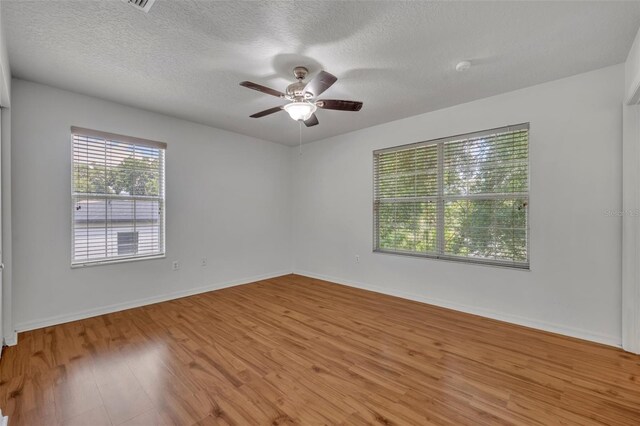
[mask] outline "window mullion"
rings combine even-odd
[[[131,175],[132,176],[131,189],[131,195],[137,195],[136,187],[138,170],[138,164],[136,161],[137,157],[136,156],[137,147],[134,144],[132,148],[133,150],[133,160],[134,158],[133,166],[134,170]],[[133,207],[133,232],[136,236],[138,231],[137,226],[138,219],[137,212],[137,203],[134,197],[132,201]],[[136,243],[136,247],[135,254],[139,253],[138,252],[138,246]]]
[[[437,237],[437,254],[444,254],[444,245],[445,241],[444,234],[444,143],[439,143],[437,146],[437,209],[436,213],[437,227],[436,233]]]
[[[106,197],[104,200],[105,204],[105,214],[104,218],[105,222],[105,248],[104,257],[107,258],[109,257],[109,223],[110,213],[109,211],[110,205],[109,201]],[[108,141],[105,140],[104,159],[104,179],[102,191],[103,195],[107,193],[106,187],[107,183],[107,169],[109,165],[108,159],[109,161],[111,156],[111,151],[109,148]]]

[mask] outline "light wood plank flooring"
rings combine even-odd
[[[0,409],[10,416],[10,425],[198,425],[221,424],[254,425],[416,425],[439,424],[472,425],[520,424],[526,425],[583,424],[640,425],[640,357],[613,348],[295,275],[282,277],[20,334],[18,346],[5,348],[0,365]]]

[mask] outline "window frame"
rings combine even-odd
[[[530,122],[516,124],[440,138],[389,147],[373,150],[372,160],[373,179],[372,203],[373,253],[442,260],[461,263],[474,264],[529,271],[531,267],[530,236],[531,223],[530,208],[531,204],[530,187],[531,182],[530,151]],[[428,146],[442,146],[437,148],[437,195],[428,198],[434,198],[436,205],[436,242],[439,253],[425,252],[419,252],[399,249],[393,250],[387,250],[379,248],[379,238],[378,201],[376,194],[378,175],[376,156],[380,154]],[[444,182],[443,170],[444,158],[444,147],[446,143],[475,138],[502,133],[514,132],[521,130],[527,130],[527,181],[526,192],[511,193],[504,197],[496,197],[491,194],[455,195],[447,195],[443,194]],[[526,261],[520,262],[516,261],[451,255],[445,254],[443,243],[445,226],[444,204],[447,200],[456,199],[471,200],[475,198],[481,200],[518,198],[523,195],[526,199]]]
[[[70,195],[70,265],[72,269],[104,265],[166,258],[166,204],[167,200],[166,187],[166,155],[167,147],[166,143],[134,137],[73,126],[71,126],[70,131],[71,158]],[[121,143],[161,149],[162,167],[160,167],[160,194],[156,198],[162,205],[160,217],[159,236],[160,251],[156,253],[139,255],[112,256],[93,260],[75,260],[75,214],[76,198],[79,194],[75,192],[75,180],[74,135],[102,139]],[[105,199],[112,198],[118,200],[118,196],[110,194],[87,194],[88,198]],[[141,196],[140,199],[149,199],[149,196]],[[136,199],[135,195],[128,198]]]

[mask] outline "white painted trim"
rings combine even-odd
[[[639,183],[640,173],[640,105],[634,104],[625,104],[623,108],[623,185],[622,264],[622,346],[624,350],[640,355],[640,217],[636,214],[640,212],[640,187]],[[640,85],[637,85],[635,93],[628,99],[640,100]]]
[[[11,71],[9,63],[5,29],[4,18],[0,12],[0,106],[5,107],[10,107],[11,99]]]
[[[633,353],[640,354],[640,218],[637,213],[640,209],[640,75],[629,75],[631,65],[638,60],[637,55],[639,51],[636,46],[640,41],[640,34],[635,40],[627,59],[626,70],[626,80],[633,79],[628,91],[625,95],[625,101],[623,105],[623,186],[622,261],[622,339],[623,349]]]
[[[129,309],[158,303],[190,296],[207,292],[273,278],[290,274],[291,272],[287,270],[229,281],[177,292],[135,300],[77,312],[76,313],[60,315],[26,322],[15,325],[16,331],[20,332],[32,330],[88,318]]]
[[[7,108],[0,108],[2,124],[0,139],[1,161],[1,203],[2,212],[1,216],[2,238],[2,261],[5,266],[2,272],[2,287],[0,290],[2,293],[2,307],[1,311],[2,317],[2,329],[0,333],[6,345],[16,345],[17,339],[13,324],[13,299],[12,292],[13,286],[12,275],[13,271],[12,264],[12,215],[11,192],[12,187],[11,180],[11,160],[12,156],[11,145],[11,110]]]
[[[0,64],[0,106],[5,107],[10,107],[9,89],[7,81],[10,81],[10,77],[7,77],[7,72],[5,71],[5,67]]]
[[[4,341],[4,345],[9,346],[13,346],[17,344],[18,338],[18,334],[17,332],[13,332],[10,336],[5,336]]]
[[[619,336],[611,336],[580,329],[514,315],[502,313],[486,309],[461,304],[454,302],[418,295],[411,293],[358,282],[306,271],[297,270],[293,272],[296,274],[323,280],[342,285],[353,287],[424,303],[497,320],[554,333],[603,344],[616,347],[621,347],[621,340]]]
[[[627,95],[625,102],[626,105],[636,105],[640,103],[640,76],[638,76],[635,81],[631,84],[629,93]]]

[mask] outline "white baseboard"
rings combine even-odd
[[[514,315],[501,313],[486,309],[474,307],[440,299],[436,299],[406,292],[339,278],[307,271],[298,270],[293,273],[334,283],[416,301],[506,322],[577,338],[616,347],[621,347],[621,337],[604,335],[585,330]],[[167,294],[128,302],[110,305],[103,307],[21,323],[16,325],[16,333],[5,338],[5,344],[9,346],[17,344],[17,332],[27,331],[129,309],[171,300],[216,290],[290,274],[290,270],[260,275]]]
[[[327,281],[346,286],[353,287],[402,298],[450,309],[493,319],[532,328],[581,339],[616,347],[622,347],[621,336],[610,336],[592,332],[585,330],[551,323],[534,319],[508,314],[501,313],[486,309],[461,304],[440,299],[436,299],[411,293],[353,281],[311,272],[307,271],[298,270],[293,272],[296,274]]]
[[[157,303],[181,298],[207,292],[235,286],[241,285],[285,275],[291,274],[291,270],[283,271],[249,277],[210,285],[187,290],[170,293],[158,296],[154,296],[127,302],[114,304],[102,307],[85,310],[70,314],[66,314],[20,323],[15,325],[16,332],[27,331],[60,324],[75,321],[106,314]],[[17,344],[17,333],[16,333],[15,340],[13,344]],[[5,340],[6,345],[11,345],[6,339]]]

